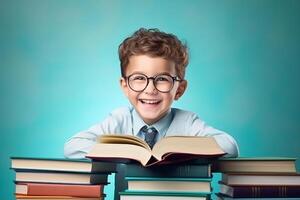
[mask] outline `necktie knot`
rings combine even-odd
[[[144,126],[141,130],[145,137],[145,141],[149,146],[152,150],[153,145],[154,146],[157,133],[158,133],[156,129],[153,127],[148,127],[147,129],[147,126]]]

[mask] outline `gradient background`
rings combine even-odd
[[[119,88],[120,71],[117,49],[121,41],[140,27],[152,28],[156,27],[175,34],[189,44],[191,57],[186,77],[189,82],[189,87],[182,99],[173,106],[196,112],[208,123],[231,134],[239,143],[241,156],[279,156],[300,157],[300,109],[299,80],[300,66],[300,1],[267,0],[187,1],[122,0],[118,1],[65,1],[51,0],[47,1],[33,0],[20,1],[12,0],[6,1],[0,0],[0,84],[1,96],[0,197],[7,200],[13,199],[14,184],[13,186],[14,173],[10,169],[10,156],[63,157],[63,146],[65,141],[74,134],[105,118],[110,111],[117,107],[129,104]],[[113,187],[109,186],[106,191],[110,200]],[[220,176],[216,175],[215,183]]]

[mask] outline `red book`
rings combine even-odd
[[[17,200],[104,200],[104,197],[80,197],[64,196],[45,196],[25,195],[16,195],[15,198]]]
[[[58,196],[64,196],[83,197],[102,197],[103,195],[103,185],[82,185],[60,184],[52,184],[32,183],[17,183],[16,186],[16,194],[27,195],[37,195]]]

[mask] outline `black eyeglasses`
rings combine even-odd
[[[171,91],[174,85],[175,81],[183,81],[176,76],[174,77],[168,74],[160,74],[153,77],[147,77],[146,75],[138,73],[134,73],[136,74],[132,74],[127,77],[123,77],[126,79],[129,86],[133,91],[138,92],[144,91],[147,87],[150,79],[153,80],[154,87],[159,91],[163,93],[166,93]]]

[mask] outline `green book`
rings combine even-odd
[[[123,192],[118,193],[120,194],[120,199],[123,200],[137,200],[141,199],[146,200],[151,200],[153,199],[160,200],[206,200],[210,199],[211,193],[195,192],[159,192],[139,191],[140,192],[133,191],[129,191],[127,190]]]
[[[37,170],[44,171],[53,171],[72,172],[76,172],[97,173],[109,173],[117,171],[116,163],[106,162],[95,161],[91,161],[87,159],[75,159],[53,158],[43,158],[23,157],[11,157],[11,168],[16,171],[32,171],[30,170],[39,171]]]
[[[128,190],[131,191],[146,191],[167,192],[189,192],[193,193],[197,192],[206,193],[210,193],[211,191],[211,178],[163,178],[143,177],[125,177],[126,182],[127,180],[128,186]]]
[[[284,157],[240,157],[236,158],[221,158],[213,162],[212,167],[212,171],[214,172],[231,173],[296,173],[296,158]]]

